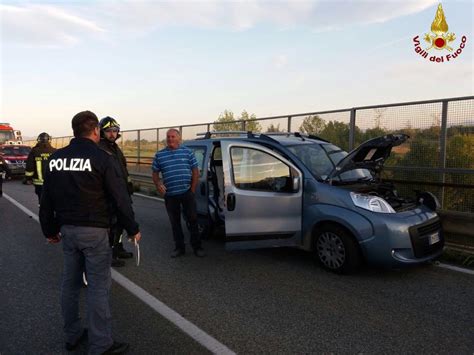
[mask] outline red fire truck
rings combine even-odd
[[[0,178],[10,177],[16,175],[23,175],[25,170],[26,160],[28,155],[31,150],[31,147],[22,144],[21,132],[13,129],[13,127],[8,123],[0,123]]]
[[[22,144],[22,140],[21,133],[19,130],[14,130],[12,126],[8,123],[4,123],[0,122],[0,144]]]

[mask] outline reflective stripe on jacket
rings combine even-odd
[[[26,163],[25,176],[33,181],[33,185],[43,185],[44,177],[44,172],[46,168],[48,159],[52,153],[57,150],[48,143],[37,143],[35,147],[31,151],[28,156]]]

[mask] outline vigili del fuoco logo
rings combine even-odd
[[[459,45],[455,50],[453,42],[457,39],[455,33],[448,32],[448,26],[441,3],[439,4],[436,13],[435,17],[431,25],[431,32],[424,35],[424,41],[428,43],[426,48],[421,47],[421,41],[418,35],[413,38],[415,52],[424,58],[430,61],[439,63],[452,61],[462,54],[467,42],[467,37],[463,35]],[[437,51],[442,51],[439,56]],[[448,51],[448,54],[444,54],[444,51]]]

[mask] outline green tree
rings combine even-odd
[[[224,112],[220,114],[218,119],[214,122],[213,126],[213,130],[216,131],[237,131],[241,130],[239,123],[235,122],[235,120],[233,112],[229,110],[225,110]]]
[[[271,133],[272,132],[274,133],[283,132],[282,128],[281,130],[280,128],[280,124],[274,125],[273,123],[267,128],[267,132]]]
[[[474,135],[462,134],[457,134],[449,138],[446,150],[447,151],[446,166],[449,168],[453,168],[474,169],[474,157],[472,153],[474,150]],[[445,188],[445,194],[444,209],[469,212],[474,211],[474,188],[458,188],[452,187],[450,188]],[[474,175],[470,174],[458,174],[453,173],[449,174],[446,174],[446,182],[450,183],[474,186]]]
[[[324,121],[320,116],[316,115],[312,115],[305,118],[299,129],[301,132],[309,134],[315,134],[317,135],[321,133],[324,129],[326,125]]]
[[[249,114],[245,109],[239,118],[234,117],[234,113],[229,110],[225,110],[213,124],[213,129],[216,131],[241,131],[243,128],[242,122],[237,121],[245,121],[245,130],[255,132],[261,132],[261,127],[260,123],[256,119],[256,114]]]
[[[245,121],[245,130],[248,131],[257,132],[261,132],[262,128],[260,124],[256,119],[256,115],[254,114],[249,115],[249,114],[245,109],[241,114],[240,118],[238,119]]]
[[[320,136],[343,149],[347,151],[349,148],[349,125],[341,122],[335,121],[328,121],[323,130],[321,131]]]
[[[362,143],[368,140],[385,135],[389,133],[388,131],[383,128],[379,127],[374,127],[376,128],[371,128],[366,130],[365,132],[361,132],[360,139],[361,139],[360,143]]]

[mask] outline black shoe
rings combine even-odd
[[[202,248],[198,248],[194,250],[194,252],[195,256],[200,257],[204,257],[206,255],[203,249]]]
[[[129,349],[129,345],[130,344],[126,343],[115,342],[115,340],[111,347],[101,354],[104,354],[102,355],[115,354],[123,354]]]
[[[125,259],[133,258],[133,254],[132,252],[128,252],[124,250],[120,250],[118,253],[118,258]]]
[[[172,252],[171,257],[171,258],[175,258],[179,257],[183,255],[185,255],[185,250],[181,249],[176,249]]]
[[[116,258],[113,258],[112,261],[111,266],[114,267],[121,267],[125,266],[125,262]]]
[[[68,351],[72,351],[76,349],[80,343],[86,339],[88,335],[88,330],[86,329],[88,328],[84,329],[81,335],[75,343],[70,343],[66,342],[65,345],[65,349]]]

